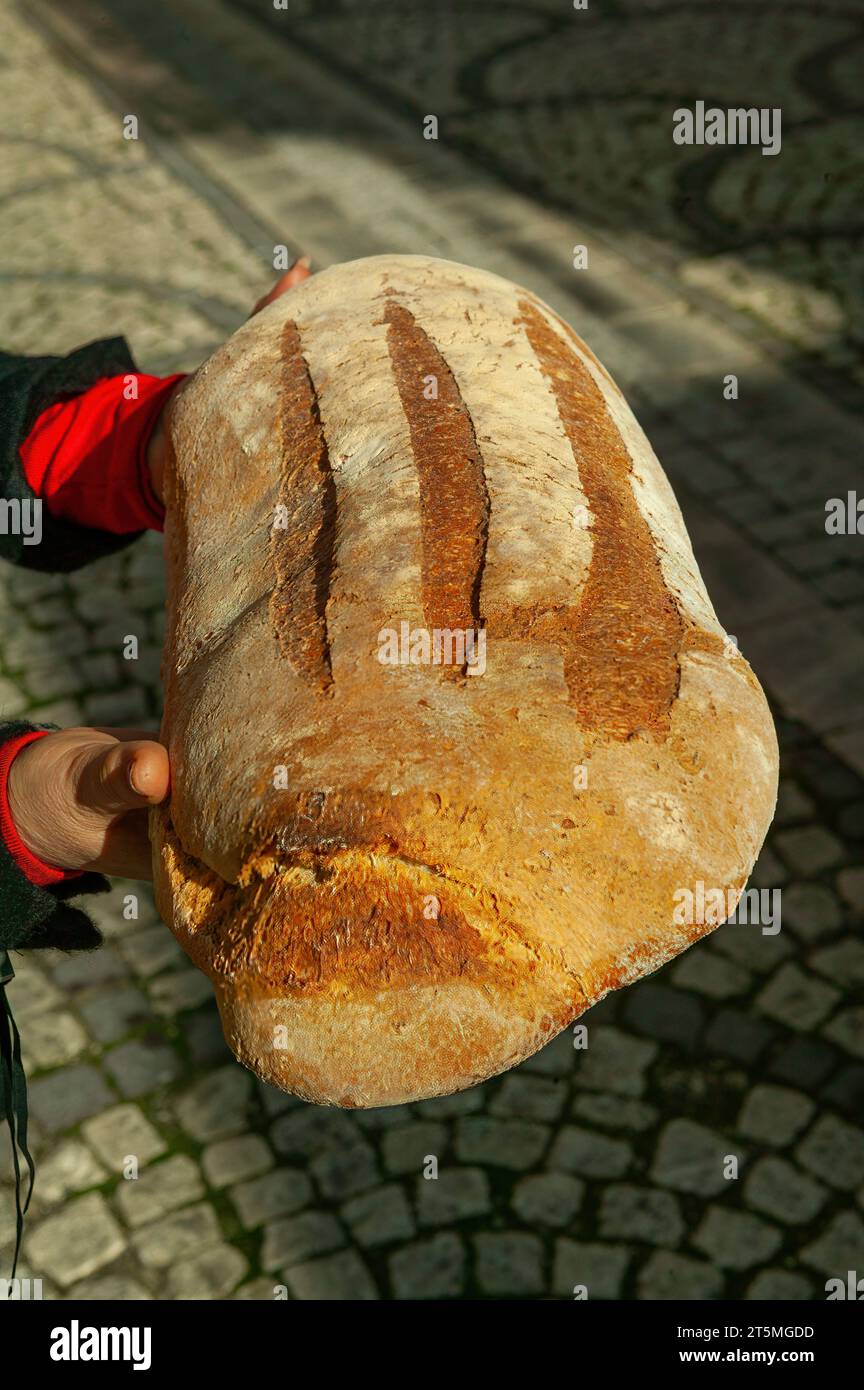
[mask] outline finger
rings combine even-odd
[[[162,745],[150,740],[144,740],[92,746],[86,750],[76,769],[74,788],[77,803],[108,821],[131,810],[160,802],[167,794],[169,783],[169,769],[167,752]]]
[[[149,812],[139,808],[118,817],[107,827],[98,858],[83,865],[84,869],[132,879],[152,880],[152,852],[148,832]]]
[[[301,255],[295,262],[279,279],[271,292],[273,298],[302,283],[312,275],[311,258],[307,255]]]
[[[106,734],[121,742],[139,740],[159,742],[160,738],[159,729],[153,729],[120,727],[92,726],[92,729],[99,733]],[[88,733],[93,731],[89,728],[80,732]]]
[[[269,291],[257,301],[249,317],[251,317],[291,289],[302,283],[312,275],[311,262],[309,256],[301,256],[289,270],[285,272]]]
[[[170,773],[167,751],[163,745],[150,741],[124,745],[124,749],[129,757],[128,768],[128,780],[132,790],[145,799],[147,805],[156,805],[165,799],[169,789]]]

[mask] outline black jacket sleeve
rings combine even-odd
[[[42,506],[40,544],[26,544],[19,519],[21,503],[37,501],[25,478],[19,448],[41,412],[59,399],[80,394],[104,378],[138,370],[123,337],[89,343],[66,356],[29,357],[0,352],[0,557],[33,570],[67,572],[128,545],[141,533],[118,535],[51,518]],[[100,944],[101,935],[86,913],[68,904],[68,899],[79,894],[108,891],[109,883],[102,875],[91,873],[48,888],[34,886],[18,868],[0,836],[0,957],[6,951],[23,948],[92,949]],[[0,723],[0,743],[30,729],[56,727],[22,722]]]
[[[89,950],[101,945],[101,934],[86,913],[70,905],[68,899],[77,893],[107,892],[110,883],[101,875],[91,872],[46,888],[31,884],[15,862],[0,835],[0,1115],[9,1126],[15,1190],[16,1236],[10,1276],[14,1278],[22,1240],[24,1216],[32,1194],[35,1165],[28,1146],[28,1109],[26,1077],[23,1067],[21,1041],[7,992],[15,972],[8,954],[9,950],[51,948]],[[0,743],[35,728],[52,729],[54,725],[37,725],[20,722],[0,724]],[[22,1183],[22,1158],[30,1174],[26,1198]]]
[[[0,557],[32,570],[67,572],[127,546],[140,532],[122,536],[52,518],[41,504],[41,536],[38,544],[25,543],[33,534],[34,505],[38,500],[26,480],[18,450],[41,412],[61,398],[81,394],[102,378],[137,370],[124,339],[114,338],[85,345],[65,357],[26,357],[0,352]],[[110,885],[104,876],[93,872],[44,888],[32,884],[18,867],[0,835],[0,1107],[10,1127],[15,1185],[16,1235],[12,1272],[14,1277],[22,1236],[23,1218],[32,1193],[34,1166],[27,1139],[27,1092],[19,1038],[6,990],[14,974],[8,954],[9,950],[50,948],[86,950],[99,946],[102,936],[87,914],[67,901],[78,894],[106,892]],[[19,722],[0,723],[0,743],[31,729],[57,727]],[[23,1200],[19,1151],[30,1173],[29,1191]],[[23,505],[29,504],[30,526],[21,527]]]
[[[0,352],[0,556],[23,567],[43,571],[68,572],[131,544],[142,532],[119,535],[51,518],[45,506],[41,508],[42,535],[40,544],[25,544],[15,513],[25,501],[31,505],[37,500],[25,477],[18,450],[41,412],[61,398],[80,394],[105,377],[138,371],[124,338],[95,341],[64,356],[29,357]]]

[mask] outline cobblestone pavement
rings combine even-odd
[[[220,4],[165,0],[125,29],[126,7],[72,0],[59,11],[40,3],[0,15],[5,111],[1,144],[3,345],[31,351],[66,350],[92,337],[125,331],[143,368],[164,371],[192,365],[237,323],[267,282],[274,241],[307,246],[318,263],[383,249],[435,251],[523,278],[572,320],[624,384],[674,481],[718,610],[765,682],[777,714],[782,753],[781,804],[753,883],[782,890],[783,930],[727,925],[657,975],[607,999],[587,1015],[588,1048],[576,1049],[569,1030],[517,1070],[463,1094],[396,1109],[350,1113],[310,1106],[261,1085],[233,1061],[222,1039],[208,982],[185,961],[141,885],[122,882],[92,905],[107,944],[92,957],[18,956],[12,1001],[24,1039],[39,1178],[25,1245],[25,1267],[53,1298],[272,1298],[275,1284],[295,1298],[569,1297],[582,1284],[593,1298],[824,1299],[826,1278],[864,1271],[864,868],[864,751],[860,710],[861,592],[842,601],[819,576],[858,574],[824,534],[824,502],[860,474],[861,425],[655,267],[651,273],[607,227],[576,239],[571,224],[448,153],[406,155],[401,122],[284,46],[262,43],[260,27]],[[163,590],[160,540],[152,535],[126,553],[64,578],[1,570],[0,708],[41,720],[117,724],[158,720]],[[590,240],[593,270],[581,281],[568,264],[573,239]],[[0,1192],[0,1258],[9,1258],[9,1189]],[[741,375],[741,399],[724,403],[718,384],[725,370]],[[141,113],[143,138],[120,139],[122,116]],[[516,40],[525,13],[494,6]],[[395,47],[387,62],[412,87],[412,70]],[[125,634],[140,636],[139,661],[121,660]],[[438,1157],[438,1180],[423,1178],[426,1156]]]
[[[719,11],[715,0],[616,0],[575,12],[568,0],[532,0],[521,4],[451,0],[295,0],[284,14],[256,0],[233,0],[280,38],[314,53],[417,123],[425,113],[437,114],[440,140],[468,152],[512,183],[616,233],[628,235],[634,224],[661,241],[681,277],[761,320],[802,367],[820,361],[864,385],[864,155],[860,74],[864,51],[864,12],[846,0],[824,0],[817,6],[767,0],[738,0]],[[758,147],[678,145],[671,140],[672,111],[701,99],[709,106],[782,109],[782,157],[763,157]]]

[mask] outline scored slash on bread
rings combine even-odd
[[[283,296],[242,327],[200,370],[173,412],[166,484],[169,591],[164,726],[172,767],[172,801],[151,813],[157,905],[186,950],[213,981],[227,1039],[240,1060],[267,1080],[321,1104],[381,1106],[457,1090],[520,1062],[607,992],[657,968],[717,923],[675,921],[676,894],[701,882],[737,894],[743,888],[769,824],[776,796],[777,745],[765,698],[748,665],[725,636],[703,586],[674,494],[619,389],[574,332],[531,293],[488,273],[426,257],[382,256],[333,267]],[[487,644],[484,674],[429,664],[387,665],[377,658],[380,634],[406,623],[418,630],[482,629]]]

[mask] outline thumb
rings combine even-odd
[[[127,742],[119,742],[106,746],[97,744],[90,747],[79,765],[75,795],[79,804],[109,820],[128,811],[160,803],[167,793],[169,777],[167,752],[161,744],[147,739]]]

